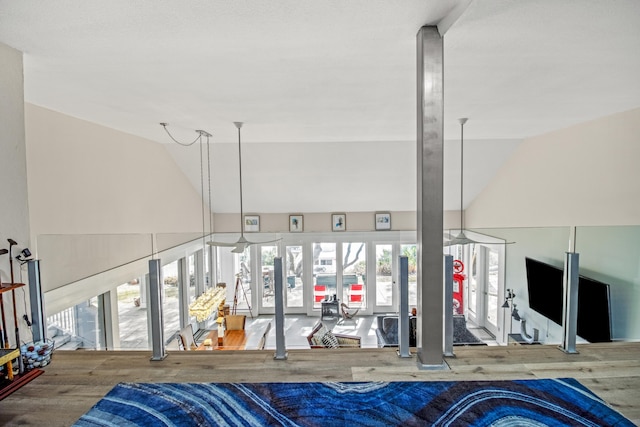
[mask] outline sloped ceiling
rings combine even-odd
[[[211,132],[212,206],[216,212],[238,212],[237,132],[232,122],[243,121],[243,169],[245,210],[259,212],[295,212],[395,210],[415,210],[416,68],[416,33],[422,25],[439,25],[445,42],[445,209],[457,210],[460,202],[458,117],[470,117],[465,129],[465,206],[478,194],[522,139],[640,106],[640,2],[633,0],[455,0],[363,0],[341,1],[283,0],[275,1],[171,0],[137,1],[66,0],[53,2],[1,0],[0,5],[0,41],[25,53],[25,101],[165,144],[198,191],[202,190],[198,148],[185,148],[171,142],[158,123],[166,121],[177,140],[193,140],[196,128]]]

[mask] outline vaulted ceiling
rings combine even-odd
[[[166,121],[177,140],[194,140],[196,128],[211,132],[212,206],[217,212],[238,212],[236,121],[246,122],[242,131],[245,210],[260,212],[297,212],[395,210],[415,210],[416,72],[416,34],[423,25],[438,25],[445,38],[445,209],[459,208],[459,117],[471,118],[465,127],[465,206],[484,188],[522,139],[640,106],[640,2],[633,0],[396,0],[278,0],[274,1],[176,0],[132,1],[70,0],[53,2],[0,0],[0,41],[24,53],[25,101],[164,144],[197,190],[201,191],[199,150],[174,144],[157,123]]]

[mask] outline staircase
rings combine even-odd
[[[52,325],[47,328],[47,337],[54,342],[55,350],[76,350],[83,347],[83,340],[79,337],[73,334],[62,329],[55,325]]]

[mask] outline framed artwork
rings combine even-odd
[[[292,232],[302,232],[303,230],[303,215],[290,215],[289,218],[289,231]]]
[[[378,230],[390,230],[391,228],[391,218],[390,213],[376,213],[375,216],[375,229]]]
[[[244,231],[247,232],[259,232],[260,230],[260,221],[259,216],[255,215],[245,215],[244,218]]]
[[[345,231],[346,229],[346,214],[332,214],[332,231]]]

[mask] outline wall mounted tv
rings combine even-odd
[[[578,294],[577,335],[590,342],[611,342],[610,301],[610,285],[579,275]],[[529,307],[557,324],[562,325],[563,297],[563,269],[526,257],[525,259],[529,300]]]

